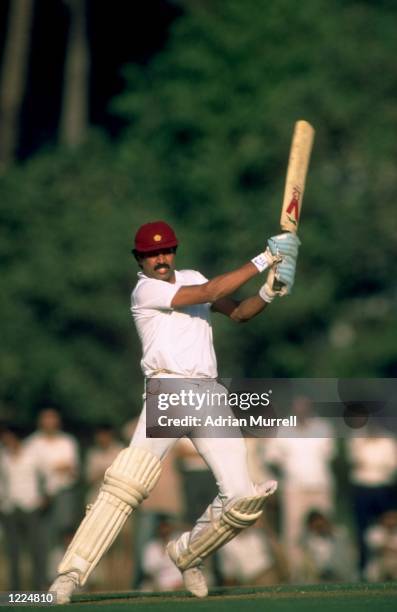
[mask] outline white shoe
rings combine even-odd
[[[56,604],[63,604],[70,603],[71,596],[75,590],[79,585],[79,576],[77,572],[72,571],[67,573],[59,575],[52,584],[49,588],[49,592],[53,592],[56,596]]]
[[[208,596],[208,588],[204,574],[200,566],[196,566],[185,570],[180,569],[186,589],[198,598],[202,598]],[[177,545],[175,541],[171,541],[167,546],[167,552],[170,558],[177,567],[178,567],[176,560],[177,558]]]

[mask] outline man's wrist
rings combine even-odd
[[[273,300],[275,296],[275,294],[266,283],[266,284],[261,287],[259,291],[259,295],[261,299],[267,303],[271,303]]]

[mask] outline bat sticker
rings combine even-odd
[[[299,206],[300,202],[301,192],[296,185],[293,190],[293,194],[292,199],[289,204],[287,208],[286,212],[290,221],[296,225],[299,220]],[[293,213],[294,219],[292,216]]]

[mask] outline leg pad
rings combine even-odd
[[[269,488],[260,495],[252,497],[243,498],[232,501],[226,506],[218,517],[211,516],[211,522],[191,538],[188,543],[187,547],[176,545],[178,552],[175,562],[179,569],[184,570],[197,566],[210,554],[232,539],[243,529],[255,523],[257,519],[261,516],[266,498],[276,490],[277,484],[269,484]]]
[[[80,586],[84,585],[89,575],[113,542],[130,514],[149,494],[155,485],[160,475],[160,460],[150,452],[141,448],[128,447],[121,452],[105,473],[104,482],[96,501],[90,508],[77,531],[58,568],[58,573],[62,574],[72,571],[78,572],[80,580]]]

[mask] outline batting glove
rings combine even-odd
[[[286,295],[291,293],[292,288],[294,284],[296,269],[296,260],[285,256],[280,264],[275,267],[275,278],[278,283],[283,285],[279,291],[279,295]]]
[[[287,232],[274,236],[268,239],[268,246],[273,256],[279,255],[284,256],[288,256],[292,258],[296,259],[298,254],[298,250],[301,243],[299,239],[296,234],[290,232]]]
[[[270,238],[268,241],[269,247],[273,255],[282,255],[282,260],[275,268],[275,279],[279,288],[282,285],[277,291],[280,296],[290,294],[294,283],[296,270],[296,263],[300,241],[298,237],[292,233],[288,232]]]
[[[273,289],[275,278],[275,269],[273,266],[269,271],[265,284],[261,287],[259,291],[259,295],[264,302],[271,303],[275,296],[279,294],[279,292]]]
[[[268,246],[264,252],[251,259],[251,261],[257,268],[260,273],[267,269],[272,267],[276,263],[281,262],[282,258],[280,254],[273,254],[269,246]]]

